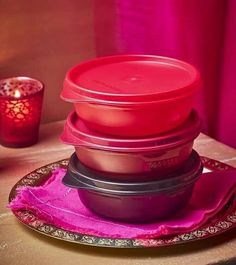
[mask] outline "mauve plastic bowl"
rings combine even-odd
[[[129,180],[142,181],[156,179],[164,175],[169,174],[181,167],[191,153],[194,140],[199,134],[200,130],[200,121],[197,113],[193,111],[184,125],[173,131],[167,134],[150,138],[130,139],[115,138],[95,132],[89,129],[82,120],[78,119],[76,113],[72,113],[68,116],[61,139],[64,143],[73,145],[80,161],[92,169],[108,173],[115,173],[117,177],[124,180],[129,176]],[[120,175],[122,174],[134,174],[132,175]]]
[[[65,100],[74,103],[75,109],[79,117],[84,120],[91,129],[107,134],[114,135],[121,137],[144,137],[150,135],[159,134],[174,129],[183,123],[187,118],[192,109],[194,98],[200,87],[200,76],[197,70],[191,65],[185,62],[171,58],[165,57],[142,55],[116,55],[118,56],[102,57],[82,63],[74,67],[67,72],[61,96]]]
[[[81,200],[85,206],[93,212],[103,217],[124,222],[133,222],[138,223],[151,222],[156,220],[170,217],[187,205],[192,193],[193,188],[202,171],[202,165],[199,156],[194,150],[191,156],[185,164],[181,171],[169,178],[157,181],[137,183],[133,182],[114,182],[106,180],[103,175],[93,171],[79,163],[77,164],[78,172],[71,172],[69,166],[67,172],[63,179],[63,183],[68,186],[77,189]]]

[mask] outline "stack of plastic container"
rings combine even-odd
[[[82,63],[69,70],[66,76],[61,97],[65,100],[74,103],[75,111],[69,114],[61,138],[63,142],[75,146],[75,151],[70,160],[67,172],[63,180],[63,184],[77,189],[81,200],[92,211],[102,216],[112,219],[129,222],[146,222],[168,217],[185,206],[191,196],[192,190],[202,171],[202,165],[198,154],[192,150],[194,140],[200,132],[200,122],[197,112],[192,109],[194,100],[200,86],[200,76],[196,69],[191,65],[182,61],[164,57],[140,55],[121,55],[99,58]]]

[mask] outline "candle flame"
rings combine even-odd
[[[15,90],[14,95],[15,98],[19,98],[21,95],[20,91],[19,90]]]

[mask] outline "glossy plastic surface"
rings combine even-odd
[[[181,169],[159,180],[138,182],[137,181],[115,180],[110,180],[101,172],[96,171],[89,168],[84,165],[76,158],[75,154],[72,155],[69,161],[67,172],[70,176],[69,175],[69,180],[75,182],[79,187],[88,189],[96,191],[100,191],[108,193],[117,193],[125,195],[134,194],[139,194],[155,192],[155,193],[159,193],[167,191],[171,191],[179,187],[183,187],[196,179],[197,177],[195,173],[201,170],[202,166],[199,155],[194,150],[191,155]]]
[[[143,195],[123,196],[122,197],[117,195],[103,194],[88,190],[79,190],[78,192],[81,200],[85,206],[95,213],[103,217],[117,221],[137,223],[144,223],[154,221],[160,219],[167,218],[174,214],[185,206],[189,200],[192,194],[193,184],[188,186],[173,193],[159,194],[156,195],[154,194],[147,196]]]
[[[156,181],[139,183],[137,182],[117,181],[115,182],[106,180],[103,175],[84,167],[81,163],[77,165],[77,172],[74,172],[69,165],[67,173],[63,179],[63,183],[68,186],[78,189],[78,191],[80,198],[87,208],[104,217],[111,219],[127,222],[149,222],[157,219],[166,218],[172,215],[186,205],[191,196],[194,185],[202,171],[202,167],[200,159],[196,152],[194,152],[186,164],[182,171],[180,170],[177,175],[172,175],[167,179]]]
[[[200,131],[201,123],[197,112],[193,110],[191,114],[183,125],[170,132],[166,133],[162,135],[155,135],[151,137],[133,138],[129,138],[115,137],[108,135],[104,133],[100,133],[96,131],[90,129],[85,122],[78,117],[75,112],[71,112],[68,116],[64,128],[64,130],[61,136],[61,140],[66,143],[77,146],[83,146],[105,150],[114,151],[134,152],[147,151],[152,151],[161,150],[174,147],[185,143],[192,140],[197,137]],[[158,119],[154,122],[158,123]]]
[[[133,174],[150,173],[146,178],[156,178],[174,171],[180,167],[191,154],[193,142],[200,132],[200,121],[196,113],[197,112],[192,112],[187,122],[181,127],[170,133],[165,135],[148,138],[132,139],[114,138],[94,132],[88,129],[82,121],[73,113],[69,115],[61,138],[64,143],[74,145],[79,160],[86,165],[96,170],[111,173]]]
[[[81,63],[75,66],[68,71],[64,82],[64,87],[61,95],[64,99],[76,102],[81,100],[83,96],[89,98],[95,102],[95,100],[110,101],[116,104],[121,104],[127,102],[146,102],[160,100],[167,100],[194,92],[198,89],[200,78],[198,71],[191,65],[183,61],[167,57],[163,57],[151,55],[117,55],[115,56],[101,57]]]
[[[136,137],[158,134],[171,130],[182,124],[187,118],[193,105],[193,101],[200,85],[200,79],[199,74],[195,68],[189,64],[181,61],[170,58],[154,56],[136,55],[122,55],[100,58],[77,65],[68,72],[65,79],[64,86],[61,96],[64,100],[73,102],[77,113],[87,124],[91,128],[98,131],[113,135]]]
[[[88,127],[93,130],[113,136],[138,138],[139,137],[147,137],[158,134],[162,134],[172,130],[183,124],[187,119],[193,106],[194,98],[193,93],[186,96],[167,101],[154,102],[150,104],[144,104],[128,106],[117,106],[106,104],[82,102],[78,102],[74,104],[75,109],[78,116],[85,121]]]
[[[117,177],[120,179],[127,179],[128,176],[130,181],[131,179],[138,180],[147,180],[159,178],[175,171],[182,166],[183,163],[187,160],[191,153],[193,144],[193,140],[183,145],[170,149],[159,151],[137,153],[114,152],[84,147],[75,147],[76,154],[80,161],[90,168],[100,171],[108,173],[116,173],[113,177]],[[133,174],[131,175],[121,175],[119,174]],[[144,176],[143,173],[148,173]],[[139,174],[138,176],[135,174]]]

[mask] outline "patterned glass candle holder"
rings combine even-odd
[[[26,77],[14,77],[0,80],[0,142],[3,146],[12,147],[26,147],[35,144],[38,140],[39,128],[42,106],[44,86],[40,81],[30,78]]]

